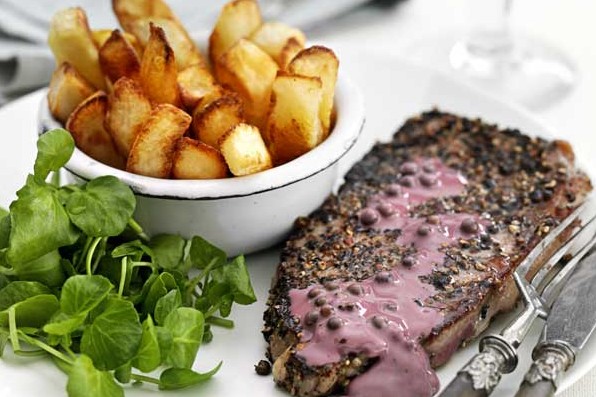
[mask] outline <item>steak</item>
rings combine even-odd
[[[456,349],[483,331],[495,315],[514,308],[518,294],[511,274],[533,247],[583,201],[592,187],[585,174],[575,168],[573,151],[567,142],[528,137],[513,129],[500,129],[494,125],[433,110],[408,120],[388,143],[379,143],[349,171],[337,195],[330,195],[323,204],[308,217],[299,218],[283,249],[270,292],[263,333],[268,345],[268,358],[272,361],[275,382],[296,396],[317,396],[340,394],[354,396],[430,396],[438,390],[438,381],[433,369],[445,363]]]

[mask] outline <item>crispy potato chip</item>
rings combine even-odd
[[[222,9],[209,39],[209,55],[212,65],[229,49],[240,39],[250,35],[262,24],[262,20],[259,7],[256,1],[252,0],[234,0],[226,4]]]
[[[126,39],[120,31],[116,29],[99,49],[99,60],[102,71],[108,77],[112,83],[116,82],[120,77],[127,77],[135,80],[139,80],[140,68],[140,60],[134,48]]]
[[[285,163],[305,153],[320,143],[323,138],[323,128],[319,115],[319,111],[323,96],[323,90],[321,80],[317,77],[309,77],[290,74],[286,72],[279,72],[273,84],[271,102],[272,106],[267,125],[267,136],[270,141],[270,148],[276,164]]]
[[[195,109],[200,100],[208,94],[221,91],[221,90],[215,79],[207,68],[200,64],[196,64],[190,66],[179,72],[177,78],[182,102],[187,109]]]
[[[105,164],[121,169],[123,169],[125,164],[124,158],[118,154],[111,136],[104,127],[105,116],[107,107],[107,96],[104,92],[98,91],[78,105],[67,120],[66,127],[73,137],[77,147],[91,157]]]
[[[82,101],[91,95],[97,90],[88,82],[69,64],[65,62],[60,65],[54,72],[51,79],[47,96],[48,100],[49,110],[54,117],[64,124],[72,112]]]
[[[300,30],[279,22],[265,22],[254,32],[250,35],[249,40],[256,44],[274,59],[282,70],[284,69],[297,53],[303,49],[306,39],[304,33]]]
[[[288,66],[288,71],[295,74],[320,78],[323,85],[323,98],[320,111],[320,118],[323,124],[324,133],[326,138],[330,130],[335,89],[339,65],[339,61],[333,51],[325,47],[319,46],[314,46],[303,50],[294,58]]]
[[[223,157],[219,151],[208,145],[187,137],[184,137],[178,140],[174,156],[172,171],[172,176],[177,179],[214,179],[225,178],[228,173],[228,168]]]
[[[52,18],[48,38],[48,43],[53,53],[58,65],[67,62],[73,66],[81,75],[95,87],[102,90],[106,89],[106,82],[100,67],[98,51],[92,36],[85,12],[80,8],[77,7],[73,8],[68,8],[57,12]]]
[[[101,29],[92,31],[92,36],[97,48],[101,48],[110,37],[113,31],[112,29]],[[136,37],[125,31],[121,33],[125,39],[134,49],[138,56],[142,55],[142,47]]]
[[[265,126],[270,100],[271,88],[277,72],[278,66],[272,58],[257,46],[248,40],[241,39],[220,58],[215,65],[216,76],[221,84],[237,92],[243,100],[246,120],[260,129]]]
[[[177,69],[174,52],[167,41],[163,29],[150,23],[151,35],[142,57],[140,71],[140,78],[143,89],[148,98],[155,104],[167,103],[177,106],[180,104],[180,98],[177,80]]]
[[[113,91],[108,98],[108,105],[105,123],[105,127],[111,135],[120,154],[127,158],[140,127],[148,117],[151,111],[151,103],[145,96],[141,88],[134,80],[122,76],[113,86]]]
[[[206,67],[206,63],[198,48],[183,27],[175,21],[170,19],[150,17],[152,18],[137,19],[132,26],[132,32],[142,45],[147,45],[150,35],[150,22],[160,27],[164,30],[167,40],[174,52],[176,59],[178,70],[184,69],[191,65],[200,64]]]
[[[240,123],[220,137],[219,146],[229,168],[233,175],[238,176],[253,174],[268,169],[272,167],[272,163],[271,158],[259,131],[256,127],[244,123]]]
[[[159,178],[168,178],[172,169],[173,159],[176,143],[184,134],[191,122],[191,117],[180,109],[169,104],[160,104],[153,109],[146,120],[139,129],[129,155],[126,170],[137,174]]]
[[[112,0],[112,8],[120,24],[126,32],[132,32],[134,23],[139,19],[150,17],[172,19],[170,20],[178,21],[178,19],[165,2],[161,0]]]
[[[211,102],[204,110],[197,106],[197,110],[193,115],[193,122],[192,127],[196,138],[205,143],[215,148],[218,148],[218,141],[226,132],[236,125],[243,121],[243,113],[242,102],[236,94],[229,93]]]

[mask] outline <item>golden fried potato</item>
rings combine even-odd
[[[323,90],[321,79],[317,77],[309,77],[290,74],[286,72],[279,72],[273,84],[271,102],[272,106],[268,121],[266,135],[270,141],[270,148],[276,164],[285,163],[305,153],[320,143],[323,138],[323,127],[319,115],[320,108],[323,96]]]
[[[168,43],[163,29],[150,23],[151,34],[141,60],[140,75],[141,84],[146,95],[154,104],[168,103],[176,106],[180,105],[180,98],[177,80],[177,69],[174,52]]]
[[[180,109],[169,104],[160,104],[153,109],[145,122],[140,127],[130,152],[126,166],[126,170],[137,174],[159,178],[169,178],[171,171],[176,143],[184,134],[191,122],[191,117]]]
[[[226,4],[221,11],[209,39],[209,56],[212,64],[216,63],[217,60],[240,39],[248,36],[254,32],[262,23],[262,19],[259,7],[256,1],[252,0],[233,0]]]
[[[117,29],[115,29],[99,50],[99,60],[102,71],[110,80],[113,84],[122,77],[127,77],[134,80],[139,80],[140,68],[140,60],[133,46],[128,42],[123,34]]]
[[[179,72],[177,78],[182,102],[187,109],[195,109],[200,100],[208,94],[221,91],[221,90],[215,79],[207,68],[200,64],[196,64],[190,66]]]
[[[289,26],[279,22],[265,22],[254,32],[250,35],[249,40],[256,44],[274,59],[281,69],[285,69],[288,63],[293,59],[295,55],[303,49],[305,44],[306,38],[303,32],[298,29]]]
[[[226,132],[236,125],[243,121],[243,112],[242,101],[234,93],[228,93],[223,96],[210,103],[203,109],[199,106],[193,114],[193,121],[192,128],[196,138],[205,143],[215,148],[218,148],[218,141]]]
[[[225,178],[228,172],[228,168],[223,157],[219,151],[208,145],[187,137],[182,137],[177,143],[173,161],[172,174],[173,178],[180,179],[214,179]]]
[[[268,169],[272,167],[272,163],[271,158],[259,131],[256,127],[242,123],[237,125],[226,133],[220,138],[219,145],[221,151],[232,174],[236,176],[248,175]]]
[[[271,88],[278,69],[277,65],[270,56],[253,43],[245,39],[241,39],[220,58],[215,65],[215,69],[218,80],[224,86],[236,91],[244,101],[245,117],[248,122],[260,128],[265,127],[270,100]]]
[[[100,29],[96,30],[92,30],[92,36],[97,48],[101,48],[110,37],[113,31],[112,29]],[[130,43],[135,50],[138,56],[142,54],[142,48],[139,43],[135,36],[125,31],[121,33],[124,37],[128,43]]]
[[[69,63],[65,62],[60,65],[53,73],[49,86],[47,97],[50,113],[60,122],[65,123],[72,112],[82,101],[91,95],[96,91],[94,87],[81,76]]]
[[[111,135],[120,154],[127,158],[140,127],[148,117],[151,111],[151,104],[144,94],[138,83],[133,80],[126,77],[122,77],[113,85],[113,92],[109,95],[105,126],[108,131]]]
[[[338,59],[331,49],[321,46],[314,46],[303,50],[294,58],[288,66],[288,71],[295,74],[320,78],[323,86],[323,98],[320,111],[320,118],[323,125],[324,133],[325,138],[330,131],[335,88],[339,65]]]
[[[170,19],[176,21],[178,20],[167,4],[162,0],[112,0],[112,6],[114,13],[123,29],[128,32],[132,32],[134,23],[139,19],[150,17]]]
[[[66,129],[71,133],[78,148],[91,157],[105,164],[121,169],[123,169],[125,164],[124,158],[118,154],[111,136],[104,127],[104,124],[108,98],[104,92],[98,91],[78,105],[71,114],[66,123]]]
[[[79,7],[69,8],[57,12],[52,18],[48,38],[48,43],[53,53],[58,65],[67,62],[73,66],[79,73],[97,89],[106,90],[106,82],[100,67],[99,62],[98,50],[93,39],[88,23],[85,12]]]
[[[150,17],[152,18],[137,19],[132,26],[132,32],[142,45],[147,45],[150,35],[150,30],[149,25],[152,23],[162,28],[166,35],[167,40],[174,52],[176,59],[178,70],[182,70],[189,66],[196,64],[200,64],[206,67],[206,63],[201,53],[182,25],[170,19]]]

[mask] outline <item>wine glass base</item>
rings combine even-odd
[[[514,37],[511,48],[499,51],[491,52],[476,49],[464,40],[454,40],[454,36],[446,36],[439,40],[435,39],[426,43],[420,42],[408,52],[412,57],[426,64],[437,66],[441,69],[453,72],[477,86],[507,99],[515,101],[533,109],[543,109],[566,96],[577,83],[578,73],[573,64],[563,52],[542,41],[527,37]]]

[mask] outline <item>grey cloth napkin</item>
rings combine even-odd
[[[48,0],[0,0],[0,104],[24,93],[47,84],[54,68],[54,60],[46,42],[49,25],[53,14],[60,9],[73,6],[80,6],[85,9],[92,29],[115,28],[119,26],[111,8],[111,1],[83,0],[68,0],[64,1]],[[265,19],[277,19],[306,30],[369,0],[261,0],[260,4]],[[207,36],[225,0],[165,0],[182,21],[184,25],[194,37],[203,38]]]

